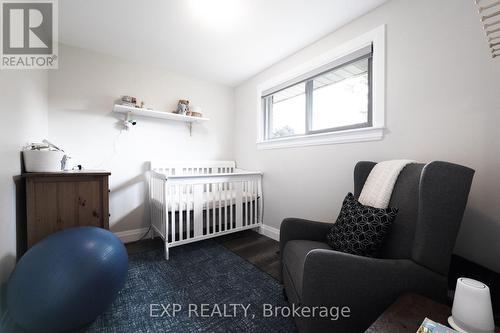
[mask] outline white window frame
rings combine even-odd
[[[269,149],[318,145],[379,140],[383,139],[385,127],[385,25],[382,25],[327,52],[291,70],[258,85],[257,90],[258,107],[257,116],[257,149]],[[262,107],[262,92],[304,75],[369,45],[373,46],[372,63],[372,126],[366,127],[321,133],[267,139],[265,137],[265,113]]]

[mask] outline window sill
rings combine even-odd
[[[384,133],[384,127],[369,127],[367,128],[362,128],[326,133],[290,137],[257,142],[257,146],[258,150],[287,148],[308,146],[336,144],[358,142],[374,141],[383,139]]]

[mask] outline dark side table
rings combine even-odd
[[[395,301],[365,332],[374,333],[388,332],[397,333],[416,332],[426,317],[445,326],[449,326],[447,320],[451,313],[451,309],[448,305],[441,304],[422,296],[415,294],[404,294]],[[500,332],[500,328],[496,327],[495,332]]]

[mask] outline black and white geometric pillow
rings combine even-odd
[[[363,256],[373,256],[381,244],[391,225],[397,216],[398,208],[390,208],[382,209],[361,205],[352,193],[348,193],[343,202],[341,210],[336,222],[327,235],[328,244],[335,250],[347,253]]]

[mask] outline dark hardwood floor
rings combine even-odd
[[[272,239],[250,230],[249,230],[213,238],[214,240],[228,249],[254,265],[265,272],[277,279],[279,278],[279,243]],[[159,249],[163,249],[163,242],[158,238],[153,239],[148,239],[126,244],[127,252],[131,254],[148,250]]]
[[[250,230],[222,236],[215,239],[219,243],[275,278],[279,280],[279,242],[253,231]]]

